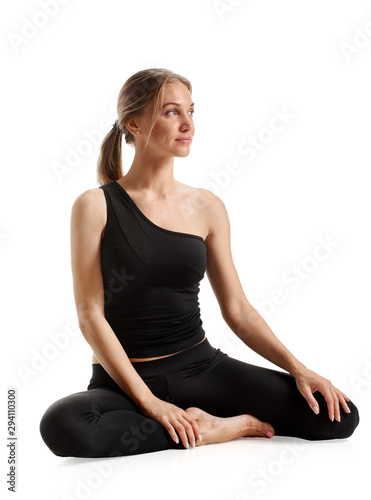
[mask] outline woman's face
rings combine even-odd
[[[180,82],[174,82],[165,86],[163,106],[161,110],[158,118],[152,130],[150,139],[147,148],[148,152],[157,156],[168,157],[183,157],[188,156],[195,129],[193,121],[193,116],[194,108],[190,93],[186,86]],[[148,136],[148,135],[153,106],[153,101],[149,106],[140,126],[143,131],[143,146]],[[180,141],[181,138],[191,138],[187,141]]]

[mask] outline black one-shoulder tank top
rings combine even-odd
[[[120,184],[114,181],[99,187],[104,191],[107,207],[107,220],[101,243],[101,264],[104,287],[104,311],[105,317],[122,345],[128,357],[153,357],[171,354],[190,347],[202,341],[206,333],[202,326],[198,297],[199,285],[205,274],[207,259],[207,246],[201,236],[169,230],[158,226],[147,218]]]

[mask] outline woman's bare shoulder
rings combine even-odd
[[[188,211],[195,219],[202,222],[206,236],[205,241],[210,241],[210,236],[219,232],[221,227],[228,227],[229,221],[226,206],[221,198],[206,188],[183,185],[183,188],[187,193],[183,206],[187,207]]]
[[[220,204],[224,205],[223,201],[215,194],[206,188],[187,185],[179,182],[182,191],[186,193],[189,197],[191,199],[198,203],[199,206],[209,207],[213,207],[215,205],[220,205]]]
[[[86,190],[77,196],[73,203],[71,213],[72,220],[76,220],[78,221],[83,220],[100,227],[105,224],[107,212],[105,197],[103,190],[98,187],[89,189]]]
[[[88,189],[78,195],[74,201],[73,206],[77,206],[79,208],[92,209],[96,208],[97,209],[104,208],[105,204],[105,200],[104,193],[102,189],[98,187],[99,188],[94,188]]]
[[[189,186],[193,191],[192,196],[195,201],[197,206],[204,211],[204,215],[207,216],[214,217],[221,213],[225,213],[226,209],[225,205],[222,199],[214,193],[207,188],[199,187],[195,187]]]
[[[103,190],[99,187],[95,188],[91,188],[86,190],[81,193],[76,197],[75,201],[86,203],[90,203],[95,201],[93,200],[98,200],[104,197],[104,195]]]

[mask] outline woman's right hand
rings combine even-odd
[[[140,408],[141,413],[145,416],[153,419],[162,424],[169,433],[172,439],[177,443],[179,443],[178,434],[185,448],[189,448],[188,443],[189,442],[191,446],[195,447],[195,437],[199,440],[201,440],[200,430],[197,422],[197,418],[189,414],[178,406],[164,401],[156,397],[155,397]]]

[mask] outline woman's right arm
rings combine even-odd
[[[71,216],[71,262],[74,294],[80,330],[104,369],[119,386],[134,402],[140,409],[143,414],[157,420],[167,429],[173,440],[178,441],[174,428],[178,431],[184,445],[186,446],[188,436],[190,442],[194,441],[194,434],[199,435],[199,431],[196,419],[177,406],[162,401],[153,394],[134,368],[120,342],[104,316],[104,287],[100,259],[100,244],[107,217],[106,202],[102,188],[88,190],[78,196],[72,207]]]

